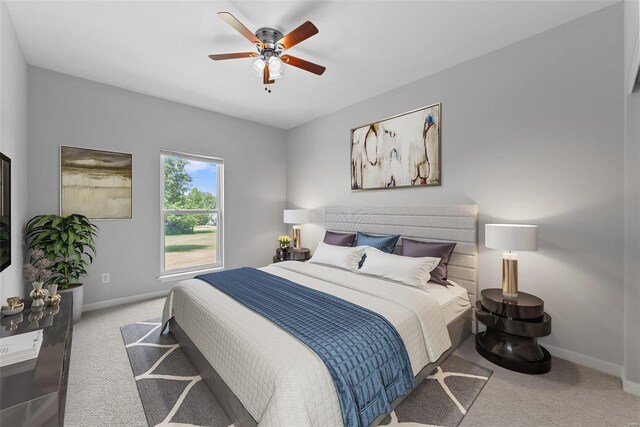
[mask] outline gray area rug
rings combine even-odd
[[[473,363],[454,355],[450,355],[436,370],[405,398],[395,410],[381,422],[381,425],[428,426],[458,426],[492,374],[491,370]]]
[[[232,425],[226,414],[175,340],[169,333],[159,334],[161,324],[159,319],[149,320],[120,327],[147,420],[150,426],[179,424],[186,425],[224,427]]]
[[[121,326],[121,330],[146,417],[150,426],[165,425],[183,425],[223,427],[230,426],[231,422],[223,410],[173,337],[167,333],[160,335],[160,319]],[[490,377],[492,371],[452,354],[388,416],[383,421],[380,425],[422,426],[458,426]]]

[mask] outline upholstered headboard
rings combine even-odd
[[[325,229],[340,232],[354,232],[358,231],[374,234],[396,234],[417,240],[455,242],[457,243],[448,266],[448,277],[467,289],[473,305],[478,294],[478,205],[464,205],[382,206],[355,207],[339,206],[325,207]]]

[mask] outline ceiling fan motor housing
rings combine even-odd
[[[284,50],[283,46],[276,43],[280,40],[285,36],[279,31],[275,29],[267,27],[264,27],[257,30],[255,34],[258,39],[263,43],[264,47],[258,51],[262,54],[270,55],[278,53],[278,54]]]

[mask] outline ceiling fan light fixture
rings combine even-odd
[[[278,57],[277,56],[273,56],[269,58],[269,71],[272,77],[277,75],[281,77],[284,66],[283,61]]]
[[[264,60],[260,57],[251,63],[251,68],[253,71],[257,76],[262,77],[264,69],[266,65]]]

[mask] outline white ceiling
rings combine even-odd
[[[282,2],[264,1],[7,1],[8,7],[26,58],[29,64],[214,111],[287,129],[503,47],[608,6],[617,1],[342,1],[336,2],[286,1]],[[328,67],[322,77],[291,67],[285,68],[285,77],[274,86],[271,94],[265,94],[261,80],[250,71],[250,58],[213,62],[206,55],[213,53],[252,51],[252,45],[215,15],[220,11],[229,11],[253,31],[262,26],[272,26],[286,34],[307,19],[319,27],[319,34],[291,49],[291,54]]]

